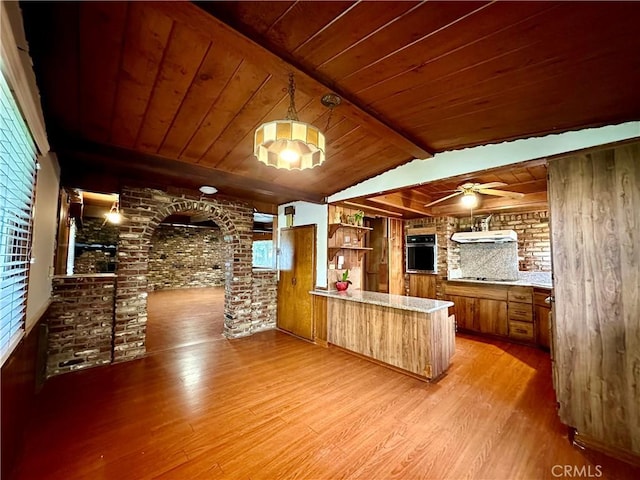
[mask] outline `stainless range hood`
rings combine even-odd
[[[460,232],[458,232],[453,234],[451,238],[454,241],[460,243],[496,243],[513,242],[517,241],[517,233],[512,230],[495,230],[493,231]]]

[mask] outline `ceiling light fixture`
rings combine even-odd
[[[465,192],[461,198],[461,202],[464,206],[468,208],[472,208],[476,206],[478,201],[477,196],[474,192],[470,191],[466,192]]]
[[[287,91],[289,96],[289,104],[286,119],[273,121],[262,124],[255,132],[254,139],[254,154],[258,160],[266,165],[289,170],[301,170],[315,167],[321,165],[325,159],[325,136],[319,129],[312,125],[299,121],[295,105],[295,85],[293,72],[289,76],[289,85]]]
[[[212,186],[211,186],[204,185],[200,187],[199,190],[201,193],[209,195],[217,193],[218,189]]]

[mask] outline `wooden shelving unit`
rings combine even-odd
[[[363,234],[374,229],[370,227],[353,225],[352,224],[338,223],[334,223],[329,225],[329,239],[333,238],[336,232],[341,228],[354,230],[357,236],[358,242],[361,240]],[[372,248],[366,247],[346,245],[340,246],[331,246],[328,248],[329,260],[333,260],[338,252],[341,250],[349,250],[358,252],[358,258],[361,259],[361,256],[364,252],[373,250]]]
[[[332,238],[334,236],[338,229],[343,228],[349,228],[355,230],[359,241],[361,238],[363,233],[373,230],[371,227],[359,226],[349,224],[339,223],[329,224],[329,238]]]
[[[374,249],[367,247],[347,246],[328,247],[328,251],[329,255],[329,260],[333,260],[338,252],[338,251],[343,250],[350,250],[357,251],[359,258],[361,258],[361,255],[366,251],[370,251]]]

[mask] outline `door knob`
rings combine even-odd
[[[291,282],[293,286],[294,284],[294,287],[297,283],[297,279],[294,277],[292,277]]]

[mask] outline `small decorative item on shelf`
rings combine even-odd
[[[348,287],[348,286],[353,283],[348,279],[349,274],[349,270],[348,269],[343,272],[341,276],[341,280],[336,281],[335,285],[337,290],[340,291],[346,291]]]
[[[361,209],[354,214],[354,224],[357,226],[363,226],[363,223],[364,213]]]

